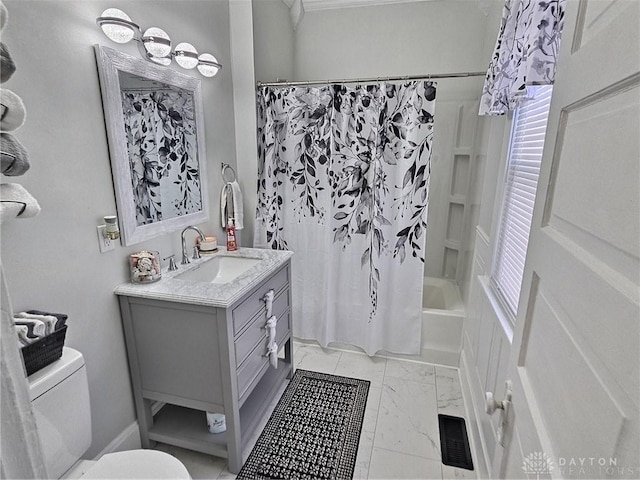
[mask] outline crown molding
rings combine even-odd
[[[301,21],[306,11],[315,11],[335,9],[372,6],[381,5],[386,5],[423,2],[435,1],[437,0],[281,0],[290,10],[291,21],[294,29],[295,30]],[[490,0],[477,0],[480,2]]]
[[[281,0],[282,2],[289,10],[291,22],[294,30],[294,32],[304,16],[305,11],[305,7],[302,0]]]
[[[311,11],[344,8],[384,5],[421,2],[434,1],[432,0],[304,0],[304,7],[305,11]],[[292,0],[281,0],[286,3]]]

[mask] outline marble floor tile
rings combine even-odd
[[[373,432],[375,432],[375,428],[377,423],[377,419],[379,410],[382,387],[378,387],[370,386],[367,401],[363,423],[363,430]]]
[[[406,380],[424,383],[435,384],[435,367],[429,364],[392,359],[388,358],[385,374],[385,377],[394,377]]]
[[[171,454],[183,463],[187,469],[192,479],[216,479],[227,469],[227,459],[189,450],[174,446],[160,443],[157,443],[155,449]]]
[[[350,352],[342,352],[334,373],[338,375],[367,380],[371,381],[371,386],[382,387],[387,359],[376,357],[372,357],[362,354]]]
[[[314,344],[294,342],[294,365],[298,368],[370,380],[371,382],[354,471],[354,479],[476,479],[475,472],[441,464],[438,419],[438,413],[465,417],[465,412],[457,369],[392,358],[369,357],[359,353],[322,348]],[[168,445],[158,444],[157,448],[173,455],[183,462],[194,479],[206,478],[224,480],[236,479],[236,475],[229,472],[226,459],[191,451]],[[286,386],[283,386],[276,399],[270,404],[262,422],[243,450],[243,456],[246,460]]]
[[[450,480],[459,479],[471,480],[477,478],[475,470],[470,470],[454,467],[447,465],[442,464],[442,479]]]
[[[341,357],[342,352],[334,350],[324,349],[316,345],[298,344],[297,348],[294,353],[294,365],[297,370],[297,368],[324,373],[334,373],[338,362]]]
[[[392,377],[387,377],[383,386],[375,437],[374,446],[384,449],[432,459],[440,459],[440,448],[435,386],[429,384],[407,381]]]
[[[356,464],[354,470],[354,479],[364,479],[368,478],[370,463],[374,440],[374,431],[367,431],[363,430],[361,433],[356,460]]]
[[[217,479],[215,480],[235,480],[237,477],[237,475],[230,472],[226,469],[217,477]]]
[[[438,413],[455,416],[466,417],[464,406],[463,397],[457,369],[435,366],[436,376],[436,383],[437,397]]]
[[[434,479],[441,479],[441,462],[438,460],[429,459],[398,452],[390,451],[380,448],[374,447],[372,453],[368,476],[369,479]]]

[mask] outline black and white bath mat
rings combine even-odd
[[[236,479],[352,479],[354,470],[360,435],[370,383],[369,381],[298,369],[287,387],[256,444]]]

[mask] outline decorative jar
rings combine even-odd
[[[129,260],[131,275],[131,283],[151,283],[157,281],[161,278],[161,272],[159,252],[155,251],[143,251],[129,255]]]

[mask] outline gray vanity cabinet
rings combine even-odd
[[[228,458],[230,472],[237,473],[242,465],[242,449],[265,414],[266,409],[292,371],[292,356],[290,298],[290,266],[289,261],[241,298],[225,308],[119,294],[119,298],[142,446],[150,449],[156,441]],[[276,339],[278,346],[284,346],[284,358],[279,358],[277,368],[271,366],[267,353],[268,344],[264,296],[272,288],[274,292],[272,313],[277,316]],[[219,434],[209,434],[206,423],[206,411],[225,414],[227,431]]]

